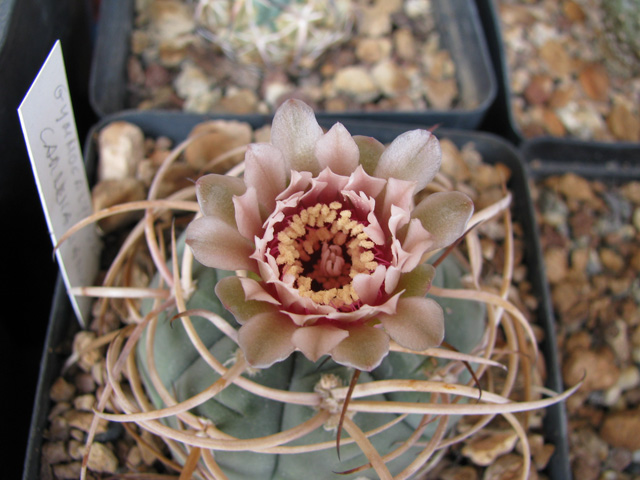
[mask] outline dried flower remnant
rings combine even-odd
[[[424,297],[435,272],[432,266],[422,263],[423,256],[456,240],[464,231],[474,209],[471,201],[463,192],[436,192],[415,205],[413,196],[431,181],[440,167],[441,153],[437,139],[427,130],[414,130],[398,136],[387,148],[372,138],[352,137],[339,122],[324,134],[309,106],[294,99],[281,106],[274,118],[271,143],[250,145],[246,154],[244,180],[214,174],[202,177],[197,184],[197,196],[203,215],[192,222],[187,231],[187,240],[197,260],[211,268],[250,271],[248,276],[231,276],[220,281],[215,292],[241,325],[238,340],[251,366],[265,368],[299,350],[312,362],[327,354],[340,364],[368,371],[378,366],[389,350],[389,337],[405,348],[420,351],[440,344],[444,336],[443,311],[435,301]],[[246,315],[245,301],[254,305],[250,315]]]

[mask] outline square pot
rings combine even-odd
[[[433,0],[434,13],[443,45],[449,52],[456,67],[457,82],[459,90],[459,106],[447,111],[434,110],[418,111],[385,111],[373,112],[351,111],[335,113],[317,111],[318,118],[332,118],[339,119],[363,117],[392,122],[417,123],[455,128],[472,129],[478,126],[495,98],[497,87],[494,73],[476,7],[473,1],[451,2],[444,0]],[[127,63],[135,13],[133,0],[113,0],[102,3],[90,83],[90,100],[92,106],[99,117],[135,107],[127,103]]]
[[[544,274],[536,225],[528,187],[526,171],[518,151],[502,139],[490,134],[443,129],[438,131],[438,137],[449,139],[459,147],[472,142],[485,161],[505,164],[511,171],[509,187],[514,194],[512,210],[516,221],[521,225],[523,233],[525,262],[528,272],[528,280],[532,287],[531,293],[539,300],[536,323],[546,332],[541,348],[547,370],[547,387],[559,392],[562,388],[555,347],[556,342],[547,290],[544,281]],[[46,424],[49,405],[48,390],[55,376],[59,375],[62,358],[56,354],[61,346],[69,343],[69,328],[76,326],[62,288],[60,286],[56,302],[53,307],[50,330],[43,360],[42,371],[35,405],[25,480],[37,479],[41,447]],[[97,132],[108,123],[118,120],[130,122],[139,126],[150,137],[167,136],[175,142],[184,139],[194,126],[201,121],[219,117],[168,112],[124,112],[103,118],[91,131],[87,140],[85,154],[88,165],[95,164]],[[555,404],[547,409],[544,421],[544,435],[547,442],[555,445],[555,452],[546,470],[550,478],[557,480],[568,479],[569,463],[566,445],[566,424],[564,404]],[[352,135],[371,135],[383,142],[389,142],[399,134],[416,127],[415,125],[385,124],[345,119],[343,123]],[[266,124],[263,117],[238,117],[228,116],[222,118],[248,121],[254,128]],[[319,118],[320,125],[327,126],[332,123]]]
[[[633,406],[620,399],[626,390],[622,387],[617,404],[606,396],[616,387],[606,386],[608,379],[596,386],[592,378],[601,376],[604,369],[613,372],[611,382],[619,371],[633,371],[633,360],[624,359],[625,348],[632,348],[633,322],[627,324],[631,313],[618,307],[633,298],[633,282],[629,290],[619,287],[615,292],[615,282],[624,282],[626,278],[638,277],[640,270],[633,262],[628,246],[637,242],[638,235],[632,236],[633,204],[640,215],[639,201],[632,202],[617,189],[627,183],[640,181],[640,149],[637,145],[588,142],[547,138],[539,138],[523,142],[521,150],[537,192],[536,210],[539,219],[542,253],[546,260],[542,274],[550,286],[549,298],[553,303],[549,307],[551,323],[556,329],[560,352],[558,360],[563,366],[562,375],[570,386],[585,375],[581,401],[567,411],[567,424],[576,426],[564,432],[574,440],[569,453],[573,463],[573,472],[578,477],[580,465],[584,463],[585,447],[580,445],[582,438],[592,434],[591,442],[604,442],[609,452],[615,448],[634,448],[613,439],[606,425],[612,412],[632,410]],[[576,433],[586,419],[576,406],[584,404],[584,410],[603,415],[599,421],[587,421],[589,429],[579,439]],[[611,370],[602,363],[602,370],[587,368],[583,361],[588,358],[605,359],[611,353]],[[615,316],[597,313],[599,299],[610,300],[609,311],[621,312]],[[623,471],[631,477],[640,473],[640,465],[636,462]],[[628,328],[617,343],[612,342],[613,328]],[[613,468],[607,458],[596,461],[601,471]],[[600,285],[606,285],[606,289],[594,299],[595,277]],[[578,253],[589,251],[588,261],[580,268]],[[575,302],[562,294],[568,289],[579,293]],[[575,343],[576,335],[588,335],[578,349]],[[605,251],[621,264],[616,267],[605,258]],[[594,206],[595,202],[601,202],[601,207]],[[552,185],[549,177],[556,177]],[[567,265],[561,258],[566,255]]]

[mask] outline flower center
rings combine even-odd
[[[335,201],[328,204],[319,203],[301,210],[288,219],[288,223],[276,236],[277,243],[274,249],[277,264],[279,265],[282,279],[293,280],[294,287],[298,289],[300,295],[311,299],[318,304],[330,305],[336,308],[356,308],[359,298],[352,285],[352,278],[361,273],[371,274],[378,265],[374,251],[375,244],[364,231],[365,224],[352,218],[353,212],[344,208],[340,202]]]

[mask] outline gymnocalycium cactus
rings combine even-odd
[[[351,31],[354,15],[352,0],[199,0],[196,7],[195,16],[200,32],[211,41],[220,46],[228,56],[244,64],[252,65],[281,66],[296,68],[311,68],[315,62],[327,49],[348,39]]]
[[[130,283],[132,266],[121,267],[143,232],[157,273],[150,286],[97,290],[102,296],[144,298],[140,306],[129,300],[118,309],[126,314],[126,326],[112,338],[106,357],[107,382],[88,441],[90,447],[98,418],[134,423],[164,440],[174,459],[155,455],[186,478],[271,479],[334,478],[339,471],[351,478],[409,479],[431,462],[444,447],[467,438],[486,424],[491,416],[502,414],[519,435],[524,451],[523,479],[530,465],[526,433],[511,413],[544,407],[567,397],[574,389],[551,398],[514,401],[509,398],[521,357],[519,350],[529,339],[532,359],[536,357],[535,338],[523,314],[506,299],[510,285],[511,252],[506,248],[504,280],[497,292],[479,287],[481,264],[479,239],[471,232],[466,260],[445,253],[432,262],[433,253],[446,247],[471,227],[502,212],[508,232],[510,194],[471,216],[472,204],[466,195],[450,191],[437,177],[441,153],[438,140],[428,131],[414,130],[398,136],[388,147],[369,137],[352,137],[340,123],[324,133],[308,105],[291,99],[276,112],[271,130],[271,142],[246,146],[245,162],[224,175],[204,176],[192,187],[163,200],[154,198],[158,180],[188,141],[168,155],[151,187],[148,200],[97,213],[90,221],[127,210],[146,209],[145,217],[133,231],[104,279],[110,285],[117,276]],[[173,232],[167,245],[153,226],[167,209],[200,212],[177,241]],[[494,357],[508,356],[509,371],[499,383],[493,373],[483,392],[478,388],[487,370],[502,366]],[[478,415],[476,423],[452,434],[453,419],[461,415]],[[504,349],[496,353],[497,329],[504,325]],[[339,426],[345,429],[338,455],[335,450]],[[198,203],[184,200],[197,194]],[[115,413],[103,412],[108,404]]]

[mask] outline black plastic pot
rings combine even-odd
[[[617,183],[640,178],[640,145],[627,143],[617,144],[543,138],[539,138],[526,141],[520,149],[534,179],[540,179],[548,176],[572,172],[590,179],[608,180]]]
[[[0,242],[0,249],[15,259],[6,263],[6,278],[3,293],[5,322],[3,326],[1,355],[2,373],[7,385],[11,385],[11,396],[8,400],[13,424],[11,437],[3,451],[2,475],[7,478],[18,478],[22,468],[22,461],[26,447],[31,410],[30,406],[35,390],[41,347],[44,341],[50,302],[53,294],[57,270],[51,254],[51,242],[39,199],[21,129],[17,109],[56,40],[61,39],[76,118],[90,125],[95,122],[88,104],[88,81],[91,50],[85,0],[1,0],[0,7],[0,213],[6,231]]]
[[[481,128],[499,135],[509,140],[516,145],[520,145],[525,139],[515,121],[511,105],[511,91],[508,66],[506,62],[505,48],[503,41],[501,25],[496,6],[494,0],[475,0],[495,73],[497,84],[496,100],[487,113]]]
[[[515,193],[513,209],[515,220],[521,224],[525,241],[525,260],[533,293],[539,300],[538,323],[545,331],[545,337],[541,347],[548,373],[547,387],[556,391],[562,390],[553,321],[545,280],[539,241],[527,179],[526,169],[518,151],[502,139],[491,134],[442,129],[437,131],[440,138],[448,138],[459,146],[472,142],[485,161],[492,163],[503,163],[513,172],[508,187]],[[25,480],[36,480],[43,432],[46,427],[46,415],[49,405],[48,393],[51,383],[59,373],[62,357],[56,353],[69,342],[69,331],[76,323],[61,287],[52,308],[51,325],[43,357],[42,368],[35,405]],[[85,147],[85,158],[89,165],[95,163],[97,132],[105,125],[116,120],[124,120],[136,124],[150,137],[166,136],[177,142],[184,139],[196,123],[213,118],[206,115],[187,114],[176,112],[145,112],[129,111],[103,118],[90,132]],[[548,477],[555,480],[565,480],[570,478],[568,451],[566,440],[566,415],[564,405],[558,404],[548,408],[544,422],[544,434],[547,442],[554,444],[556,449],[547,468]],[[345,119],[343,123],[350,133],[373,136],[384,142],[389,142],[401,133],[417,127],[411,124],[386,124]],[[228,116],[214,118],[241,119],[256,127],[264,125],[269,119],[262,116],[244,117]],[[322,126],[330,126],[332,122],[320,120]]]
[[[434,0],[434,8],[444,47],[449,51],[457,67],[456,71],[461,100],[459,106],[449,111],[430,110],[418,112],[367,112],[365,117],[390,122],[417,123],[454,128],[473,129],[479,125],[493,102],[497,91],[496,80],[475,3],[471,0],[451,2],[447,0]],[[134,14],[134,0],[110,0],[101,4],[100,21],[94,54],[90,84],[90,100],[92,106],[99,117],[135,107],[127,104],[127,76],[126,67],[130,49],[130,36],[133,28]],[[354,111],[337,114],[327,114],[327,118],[361,118],[364,112]],[[324,114],[318,112],[319,119]]]

